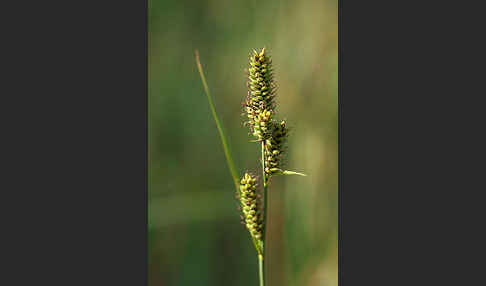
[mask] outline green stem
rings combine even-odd
[[[263,255],[265,255],[266,244],[266,240],[267,218],[267,196],[268,186],[267,181],[268,179],[265,170],[265,141],[262,141],[261,148],[262,171],[263,175],[264,191],[264,198],[263,205],[264,203],[263,212],[263,233],[262,238],[264,247],[263,248]],[[264,267],[263,256],[261,256],[260,263],[261,263],[260,268],[260,286],[263,286],[265,277],[264,273]]]
[[[212,96],[211,96],[206,80],[200,60],[199,54],[198,50],[195,50],[196,63],[198,68],[205,92],[207,96],[210,107],[219,132],[224,151],[227,161],[228,166],[232,175],[235,186],[237,192],[239,192],[239,177],[234,163],[232,157],[227,141],[222,125],[218,116],[216,112]]]
[[[258,255],[259,265],[259,282],[260,286],[264,286],[264,259],[262,255]]]
[[[261,144],[261,151],[262,171],[263,175],[264,191],[264,205],[263,209],[264,215],[263,222],[264,220],[263,235],[263,241],[265,244],[266,230],[266,225],[267,205],[267,178],[268,180],[265,170],[266,166],[265,165],[265,143],[264,140]]]

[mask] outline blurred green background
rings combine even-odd
[[[279,86],[277,95],[278,117],[287,120],[291,128],[286,169],[304,172],[309,177],[291,176],[275,177],[270,188],[267,251],[267,285],[337,285],[337,239],[338,223],[337,200],[337,126],[337,74],[338,61],[337,38],[337,0],[325,1],[308,0],[298,1],[174,1],[149,0],[149,251],[149,285],[258,285],[257,256],[247,231],[240,222],[233,182],[227,166],[218,133],[201,82],[194,59],[194,49],[199,49],[202,64],[240,174],[247,170],[259,170],[259,145],[250,142],[247,128],[243,127],[242,103],[247,93],[245,71],[250,50],[267,47],[273,59],[276,80]]]

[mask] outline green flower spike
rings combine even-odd
[[[270,136],[272,119],[274,111],[274,101],[276,85],[273,80],[272,65],[270,57],[265,52],[265,47],[260,52],[254,51],[250,56],[249,72],[247,85],[249,89],[245,104],[248,121],[252,134],[256,137],[258,141],[262,141]]]
[[[266,139],[265,150],[265,173],[272,175],[277,174],[282,172],[281,168],[281,159],[284,152],[284,147],[287,140],[288,132],[285,121],[281,121],[280,123],[274,123],[274,127],[270,138]]]
[[[259,203],[256,192],[257,186],[256,181],[258,180],[246,172],[241,181],[240,190],[240,201],[242,209],[244,222],[251,235],[254,240],[258,250],[258,248],[262,249],[263,245],[262,234],[263,236],[263,217],[261,212]]]

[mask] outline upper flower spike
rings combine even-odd
[[[271,124],[274,113],[274,104],[275,90],[276,86],[273,80],[272,65],[271,58],[266,54],[265,47],[258,53],[255,49],[249,58],[248,90],[248,95],[245,103],[246,111],[248,117],[251,130],[254,135],[260,142],[269,137],[271,130]]]

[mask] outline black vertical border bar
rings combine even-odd
[[[481,127],[475,128],[474,124],[485,124],[475,116],[484,114],[484,107],[467,96],[479,98],[484,85],[483,81],[477,79],[477,70],[468,65],[476,66],[484,48],[476,43],[475,29],[483,27],[475,21],[482,18],[473,14],[482,11],[471,6],[441,3],[439,11],[435,3],[418,2],[394,3],[387,1],[347,1],[345,21],[343,17],[344,0],[338,0],[338,104],[339,108],[338,147],[339,216],[338,247],[338,285],[413,285],[484,284],[483,271],[479,270],[484,251],[484,236],[478,234],[483,217],[476,212],[484,209],[484,200],[473,197],[468,192],[482,194],[484,179],[478,166],[482,161],[478,154],[484,152],[484,143],[476,137]],[[346,116],[344,116],[344,102],[346,102]],[[470,160],[481,162],[472,165]]]
[[[0,276],[0,285],[147,285],[148,279],[147,223],[148,183],[148,1],[85,0],[72,3],[49,1],[26,3],[4,3],[13,5],[1,11],[10,18],[12,24],[2,36],[2,43],[7,49],[2,66],[7,72],[1,86],[2,101],[0,106],[8,128],[2,128],[3,153],[2,158],[1,203],[6,223],[2,224],[2,263],[7,266]]]
[[[145,258],[143,266],[145,269],[145,277],[142,285],[148,285],[148,257],[149,253],[148,246],[148,193],[148,179],[149,181],[148,172],[148,163],[149,149],[148,151],[149,138],[148,131],[149,133],[148,124],[149,118],[148,109],[149,111],[148,102],[148,66],[149,60],[148,56],[149,52],[148,38],[149,14],[149,7],[148,2],[151,0],[143,0],[145,12],[144,16],[145,18],[145,29],[144,40],[145,48],[144,46],[145,56],[145,72],[144,76],[145,80],[145,98],[144,96],[145,102],[144,101],[145,109],[145,159],[145,183],[144,187],[145,215],[144,234],[145,242],[144,246],[145,254]]]

